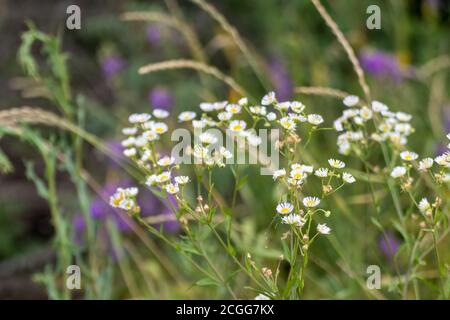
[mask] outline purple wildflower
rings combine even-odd
[[[269,71],[271,76],[271,80],[274,87],[274,90],[277,96],[280,101],[286,101],[292,99],[294,92],[294,86],[291,78],[285,66],[279,58],[275,57],[270,60],[269,66]]]
[[[443,123],[443,129],[445,134],[450,133],[450,105],[448,105],[443,108],[442,115]],[[436,155],[440,155],[444,153],[449,150],[448,149],[447,144],[443,143],[444,141],[440,142],[442,143],[437,144],[436,149]],[[449,140],[445,140],[446,143]]]
[[[116,55],[112,55],[103,59],[101,64],[103,73],[105,77],[107,79],[111,78],[122,71],[125,67],[126,64],[124,59]]]
[[[392,261],[399,248],[400,244],[400,241],[393,231],[388,231],[384,234],[380,235],[379,243],[379,247],[384,256],[390,261]]]
[[[414,71],[412,67],[403,65],[399,61],[396,56],[379,50],[371,51],[373,50],[363,50],[360,56],[360,61],[363,69],[377,78],[389,78],[396,82],[401,82],[404,78],[411,77]]]
[[[151,104],[153,108],[157,108],[166,110],[170,110],[172,108],[173,104],[173,99],[168,90],[160,87],[155,87],[157,88],[152,89],[149,94],[149,99]]]
[[[158,27],[158,26],[152,24],[148,26],[146,30],[147,41],[152,45],[156,46],[160,45],[162,38],[161,33]]]

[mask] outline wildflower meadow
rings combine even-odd
[[[322,299],[405,300],[447,300],[450,296],[450,40],[449,0],[430,1],[228,0],[79,1],[75,4],[64,1],[23,1],[24,6],[9,0],[0,2],[0,35],[5,38],[1,56],[0,159],[0,299],[300,300]]]

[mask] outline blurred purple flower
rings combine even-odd
[[[124,59],[116,55],[113,55],[106,57],[102,60],[101,64],[103,73],[106,79],[107,78],[108,79],[114,76],[119,73],[124,69],[126,64]]]
[[[444,129],[446,133],[450,133],[450,105],[447,105],[447,106],[443,108],[443,123]]]
[[[149,100],[153,108],[157,108],[166,110],[170,110],[172,108],[173,104],[173,99],[168,90],[160,87],[156,87],[149,92]]]
[[[389,78],[396,82],[401,82],[404,78],[412,76],[414,72],[413,68],[409,66],[403,66],[397,58],[397,57],[391,54],[378,50],[363,50],[360,56],[360,61],[363,69],[367,72],[378,78]]]
[[[159,29],[158,26],[151,24],[150,26],[149,24],[146,30],[147,41],[152,45],[156,46],[160,45],[162,37]]]
[[[384,234],[380,235],[379,243],[379,247],[384,256],[389,260],[392,261],[399,248],[400,244],[400,241],[393,231],[388,231]]]
[[[450,105],[448,105],[443,108],[442,114],[443,124],[442,122],[444,132],[445,134],[450,133]],[[438,144],[437,143],[436,151],[436,155],[440,155],[444,153],[449,150],[448,149],[447,144],[443,143],[444,141],[442,142]],[[447,140],[444,142],[448,142],[448,140]]]
[[[279,101],[286,101],[292,99],[294,92],[294,86],[291,78],[286,67],[280,59],[274,56],[269,63],[269,70],[271,77],[271,81],[274,87],[275,92]]]

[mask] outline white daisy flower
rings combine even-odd
[[[337,120],[335,120],[333,124],[333,125],[335,129],[335,130],[339,132],[344,130],[343,126],[341,121]]]
[[[241,97],[243,98],[239,99],[238,103],[240,106],[244,106],[244,107],[248,105],[248,98],[246,97]]]
[[[159,139],[159,137],[157,133],[155,131],[151,130],[148,130],[143,132],[142,137],[143,137],[148,141],[153,141]]]
[[[135,127],[130,127],[128,128],[124,128],[122,129],[122,133],[125,135],[135,135],[138,131],[139,130]]]
[[[192,123],[193,128],[198,129],[202,129],[206,127],[207,125],[207,121],[203,119],[199,120],[193,120]]]
[[[205,133],[200,134],[199,138],[201,143],[206,144],[215,144],[218,140],[218,138],[212,134],[207,132],[203,132]]]
[[[345,182],[350,184],[355,182],[356,180],[351,174],[344,172],[342,176],[342,178]]]
[[[272,91],[265,95],[262,99],[261,104],[267,106],[272,104],[276,102],[276,96],[274,92]]]
[[[397,119],[404,122],[408,122],[412,119],[412,115],[402,112],[397,112],[396,115]]]
[[[135,197],[138,193],[138,188],[136,187],[131,187],[123,189],[122,189],[126,196],[129,197]]]
[[[145,184],[148,186],[153,186],[157,184],[158,180],[158,179],[157,175],[154,174],[148,177],[147,178]]]
[[[118,208],[128,211],[129,211],[135,207],[136,205],[135,201],[132,199],[124,199],[119,203]]]
[[[431,206],[427,198],[422,198],[418,205],[419,209],[421,212],[425,212],[430,209],[431,209]]]
[[[395,113],[388,110],[383,110],[385,111],[381,111],[382,116],[387,117],[385,118],[389,118],[388,121],[392,121],[390,122],[394,123],[397,121],[396,116],[396,114]]]
[[[297,214],[290,214],[281,218],[283,224],[285,224],[292,225],[298,227],[302,227],[305,223],[304,219],[299,215]]]
[[[286,174],[286,170],[284,169],[280,169],[273,172],[273,179],[275,180],[279,178],[284,177]]]
[[[254,146],[255,147],[261,144],[262,142],[262,138],[258,136],[257,135],[252,133],[247,136],[247,140],[250,146]]]
[[[215,107],[213,103],[202,102],[199,106],[202,111],[206,112],[210,112],[216,109],[215,108]]]
[[[307,116],[307,121],[311,124],[316,126],[319,125],[324,122],[323,117],[321,115],[315,114],[311,114]]]
[[[365,106],[362,109],[361,107],[360,114],[361,118],[365,120],[369,120],[372,119],[373,113],[373,111]]]
[[[187,176],[178,176],[174,178],[175,182],[180,185],[182,185],[187,184],[190,180],[191,179]]]
[[[293,131],[296,129],[296,124],[294,120],[289,117],[284,117],[280,119],[279,122],[282,127],[288,130]]]
[[[326,168],[320,168],[316,170],[314,174],[319,177],[324,178],[328,176],[328,169]]]
[[[300,180],[305,178],[306,177],[306,173],[301,169],[295,169],[290,172],[291,179],[292,178],[296,180]]]
[[[419,162],[419,167],[417,168],[421,171],[425,171],[433,166],[434,161],[433,159],[428,157],[429,158],[425,158]]]
[[[269,297],[263,294],[259,294],[253,299],[256,300],[271,300]]]
[[[164,167],[172,165],[175,161],[175,158],[173,157],[165,156],[157,161],[157,164],[160,166]]]
[[[145,162],[150,160],[152,158],[152,154],[150,150],[146,149],[145,149],[141,157],[141,161]]]
[[[395,132],[407,135],[409,135],[411,134],[413,130],[412,126],[408,123],[396,123],[394,129]]]
[[[283,111],[287,111],[290,107],[291,103],[288,101],[284,101],[286,102],[281,102],[276,104],[275,107],[278,110]]]
[[[171,176],[171,172],[169,171],[165,171],[156,176],[156,181],[159,183],[164,183],[170,180]]]
[[[439,156],[434,159],[437,164],[441,166],[448,167],[450,167],[450,162],[445,155],[441,155]]]
[[[297,180],[293,178],[289,178],[291,177],[287,178],[287,183],[292,186],[296,187],[300,186],[304,183],[304,179]]]
[[[282,202],[284,203],[279,203],[276,208],[276,211],[281,214],[288,214],[292,212],[294,208],[294,207],[291,203],[287,202]]]
[[[241,112],[241,105],[237,104],[230,104],[228,105],[227,105],[225,110],[230,113],[233,114],[237,114]]]
[[[340,169],[345,167],[345,163],[343,161],[336,159],[331,158],[331,159],[328,160],[328,162],[331,167]]]
[[[272,112],[269,112],[266,117],[268,121],[273,121],[277,119],[277,117],[276,113]]]
[[[217,110],[221,110],[225,108],[228,103],[227,101],[222,101],[220,102],[215,102],[214,105],[214,109]]]
[[[374,100],[376,101],[372,101],[371,106],[373,111],[379,113],[383,111],[388,111],[388,107],[384,103]]]
[[[417,159],[418,158],[418,154],[414,152],[408,151],[404,151],[400,153],[400,157],[405,161],[412,161]]]
[[[313,166],[303,165],[301,165],[301,168],[304,172],[309,173],[313,173],[314,170]]]
[[[324,235],[330,234],[331,229],[325,224],[318,224],[317,227],[317,231],[321,234],[326,234]]]
[[[155,122],[152,126],[152,131],[153,131],[159,135],[164,133],[168,131],[168,125],[162,122]]]
[[[167,118],[170,114],[167,110],[161,109],[157,109],[159,108],[155,109],[154,108],[153,113],[154,117],[159,118],[157,119],[162,119]]]
[[[144,130],[148,130],[152,129],[153,125],[156,122],[152,120],[141,124],[142,129]]]
[[[347,106],[347,107],[351,107],[356,106],[359,102],[359,97],[354,95],[349,95],[343,99],[343,104]]]
[[[121,202],[125,199],[125,195],[123,191],[119,190],[120,188],[116,190],[116,192],[111,196],[110,197],[109,202],[110,206],[117,208],[118,208]]]
[[[195,145],[193,154],[195,158],[204,159],[208,157],[208,149],[200,145]]]
[[[220,112],[217,116],[220,121],[227,121],[231,119],[233,114],[229,112]]]
[[[229,126],[229,130],[235,132],[240,132],[244,131],[247,125],[245,121],[241,120],[234,120],[233,122],[232,120]]]
[[[128,119],[130,123],[143,123],[147,121],[151,118],[151,115],[150,115],[146,113],[137,113],[135,114],[131,114]]]
[[[167,184],[165,188],[166,192],[168,192],[170,194],[175,194],[179,192],[179,189],[178,184],[174,184],[170,183],[168,184]]]
[[[398,166],[392,169],[390,176],[394,178],[398,178],[403,177],[406,173],[406,168],[402,166]]]
[[[137,153],[137,152],[136,148],[128,148],[123,151],[123,154],[127,157],[132,157],[136,155]]]
[[[304,206],[310,208],[318,206],[320,203],[320,199],[316,197],[312,197],[308,196],[310,197],[305,197],[302,202]]]
[[[126,139],[121,142],[121,145],[126,148],[133,146],[134,146],[136,139],[137,138],[131,137],[130,137]]]
[[[347,109],[343,111],[343,116],[345,119],[349,119],[359,115],[360,111],[359,109],[351,108],[352,109]]]
[[[219,151],[219,155],[224,158],[227,159],[229,159],[233,157],[233,155],[229,150],[222,146],[223,147],[220,147]]]
[[[178,117],[178,118],[180,122],[184,122],[193,120],[196,116],[196,113],[191,111],[184,111],[186,112],[181,112]]]
[[[305,106],[304,104],[298,101],[292,101],[290,106],[293,112],[298,113],[300,113],[304,111],[306,107]]]
[[[266,115],[267,111],[266,107],[256,106],[252,106],[250,107],[249,108],[250,112],[254,114],[262,115]]]
[[[147,145],[148,141],[145,137],[141,136],[140,136],[136,138],[134,143],[136,147],[141,148]]]

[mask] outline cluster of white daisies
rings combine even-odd
[[[254,132],[255,123],[262,122],[264,126],[269,127],[276,123],[288,131],[295,131],[298,124],[304,122],[316,126],[320,125],[324,121],[321,115],[315,114],[306,114],[304,105],[298,101],[290,101],[278,102],[274,92],[270,92],[262,98],[260,105],[250,105],[246,97],[242,98],[236,103],[230,103],[225,101],[210,103],[205,102],[200,104],[199,108],[203,111],[199,119],[197,119],[197,113],[192,111],[186,111],[181,113],[178,118],[180,122],[192,122],[193,128],[220,127],[228,129],[232,133],[247,138],[249,144],[255,146],[261,144],[261,140]],[[241,116],[245,113],[251,117],[253,122],[251,127]]]
[[[303,211],[297,213],[293,213],[294,209],[294,205],[289,202],[282,202],[277,205],[276,209],[279,214],[282,215],[281,220],[282,223],[296,227],[301,229],[307,222],[307,218],[311,219],[311,216],[306,217]],[[304,207],[309,210],[316,207],[320,204],[320,199],[317,197],[312,197],[308,196],[303,198],[302,202]],[[329,234],[332,230],[325,224],[318,224],[317,229],[318,233],[323,234]]]
[[[330,168],[322,167],[315,170],[312,166],[295,163],[290,166],[290,172],[288,173],[286,169],[276,170],[273,174],[273,179],[286,184],[289,189],[300,189],[305,183],[308,176],[313,174],[321,179],[323,188],[331,192],[332,189],[331,184],[334,178],[342,180],[338,188],[339,188],[345,184],[350,184],[355,182],[357,180],[349,173],[345,172],[339,173],[338,170],[345,168],[346,164],[342,161],[337,159],[329,159],[328,162]],[[303,198],[302,203],[306,210],[301,210],[297,213],[293,213],[294,209],[294,205],[289,202],[282,202],[277,205],[276,210],[278,213],[282,215],[281,220],[282,223],[301,228],[305,224],[306,220],[304,216],[304,212],[309,211],[319,205],[321,201],[318,197],[308,196]],[[318,232],[322,234],[328,234],[332,230],[324,224],[323,225],[319,224],[317,227]],[[325,211],[327,216],[331,213],[329,211]]]
[[[343,114],[333,122],[335,130],[342,133],[338,136],[337,143],[339,149],[339,153],[347,155],[352,151],[360,150],[360,144],[365,144],[370,140],[378,142],[387,141],[398,147],[407,143],[407,137],[414,131],[413,127],[409,123],[412,117],[411,115],[403,112],[393,112],[389,110],[388,106],[378,101],[373,101],[370,108],[366,106],[359,107],[360,99],[354,95],[344,98],[343,102],[348,108],[344,110]],[[373,119],[377,114],[377,124],[375,130],[370,134],[366,124],[369,120]]]
[[[190,180],[188,176],[176,176],[173,174],[176,165],[174,157],[166,156],[160,156],[155,150],[154,145],[155,141],[159,140],[161,135],[168,132],[168,125],[160,120],[169,117],[169,112],[161,109],[155,109],[151,114],[145,113],[133,114],[129,116],[129,120],[130,126],[123,129],[122,132],[126,137],[121,143],[124,148],[123,154],[128,157],[151,174],[147,178],[145,184],[148,186],[156,186],[163,190],[169,194],[175,194],[179,192],[181,187],[187,184]],[[110,199],[110,205],[128,211],[132,210],[136,211],[138,207],[135,200],[138,190],[137,188],[130,188],[126,189],[118,188],[116,192]]]
[[[450,182],[450,174],[448,169],[450,168],[450,151],[448,150],[442,154],[434,158],[429,157],[421,159],[417,164],[416,161],[420,157],[417,153],[410,151],[404,151],[400,153],[400,157],[403,162],[402,164],[393,168],[390,174],[395,179],[406,177],[408,178],[409,176],[410,169],[413,168],[417,169],[418,171],[425,172],[431,169],[434,165],[436,163],[440,168],[439,172],[432,174],[436,182],[441,183],[445,183]],[[450,133],[446,136],[450,141]],[[450,149],[450,143],[447,147]]]
[[[290,165],[290,170],[289,174],[286,169],[281,169],[273,171],[273,179],[277,181],[286,182],[289,187],[295,187],[299,188],[305,183],[308,176],[314,173],[315,177],[324,178],[330,177],[327,183],[329,185],[334,177],[340,178],[342,179],[342,183],[346,183],[350,184],[355,182],[356,180],[351,174],[347,172],[343,172],[342,175],[336,174],[335,169],[342,169],[346,166],[344,162],[340,160],[336,159],[329,159],[328,162],[330,168],[322,167],[315,170],[313,166],[296,163]]]
[[[132,187],[130,188],[118,188],[114,194],[110,198],[110,204],[112,207],[117,208],[124,210],[129,211],[139,212],[139,207],[136,201],[136,197],[138,193],[138,188]]]

